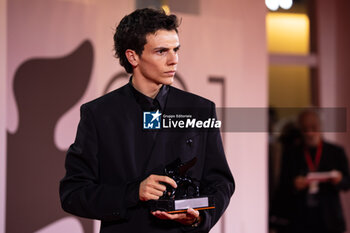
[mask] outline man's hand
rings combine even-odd
[[[337,171],[338,170],[334,170],[333,169],[332,174],[331,182],[335,185],[339,184],[343,177],[341,172]]]
[[[175,181],[169,177],[167,176],[154,175],[150,175],[149,177],[144,180],[140,183],[139,192],[139,199],[142,201],[154,200],[158,200],[163,194],[163,193],[166,189],[166,185],[159,183],[161,182],[166,183],[170,185],[176,189],[177,185]]]
[[[307,180],[304,176],[299,176],[295,178],[294,183],[296,189],[299,190],[299,191],[304,189],[308,187],[309,185],[309,184]]]
[[[169,220],[173,220],[178,222],[184,225],[191,225],[195,223],[196,221],[200,222],[201,220],[201,218],[198,211],[191,208],[189,208],[186,213],[172,214],[162,211],[155,211],[151,213],[156,217],[160,219]]]

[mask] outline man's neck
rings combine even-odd
[[[317,148],[320,144],[322,141],[322,137],[321,136],[319,137],[314,141],[311,143],[307,144],[307,147],[310,148]]]
[[[135,89],[145,95],[153,99],[156,97],[159,91],[162,86],[162,84],[157,84],[151,81],[146,79],[143,77],[138,77],[134,75],[132,79],[132,84]]]

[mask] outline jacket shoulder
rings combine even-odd
[[[331,151],[336,154],[342,153],[341,154],[345,153],[344,148],[342,146],[332,143],[325,141],[323,141],[324,147],[327,150]]]
[[[179,89],[174,87],[170,86],[169,93],[169,97],[167,98],[172,98],[176,100],[177,105],[184,106],[182,107],[188,106],[207,107],[211,107],[215,106],[214,102],[208,99],[192,93],[185,91]]]
[[[108,93],[88,102],[83,104],[81,108],[87,108],[92,110],[93,111],[98,111],[107,108],[112,107],[114,108],[124,104],[131,100],[130,95],[128,92],[128,88],[127,84],[115,90]]]

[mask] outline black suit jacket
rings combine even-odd
[[[226,160],[219,130],[192,129],[188,130],[142,130],[142,122],[143,113],[140,106],[136,101],[128,84],[110,93],[81,106],[81,119],[79,124],[75,141],[68,150],[65,164],[66,174],[60,184],[60,195],[62,207],[65,211],[78,216],[101,220],[101,232],[181,232],[185,231],[208,232],[218,220],[228,205],[234,190],[234,181]],[[151,215],[144,202],[139,201],[139,183],[151,174],[161,174],[165,166],[179,157],[182,161],[188,161],[194,157],[198,158],[196,165],[189,170],[189,175],[201,181],[202,193],[215,195],[216,209],[202,211],[204,222],[197,228],[186,227],[174,221],[160,220]],[[191,114],[193,118],[199,118],[216,117],[214,103],[201,97],[170,87],[165,108],[163,114],[182,111],[187,114]]]
[[[308,167],[305,158],[303,148],[299,147],[292,149],[286,154],[284,156],[284,162],[282,166],[282,185],[284,186],[286,194],[287,209],[290,215],[291,225],[291,232],[295,233],[304,232],[311,232],[306,230],[312,221],[317,224],[316,228],[322,229],[322,232],[344,232],[346,228],[345,222],[342,210],[341,202],[339,194],[341,190],[348,190],[350,187],[350,182],[348,162],[344,149],[331,143],[323,142],[322,154],[319,166],[317,171],[326,171],[337,170],[341,172],[343,176],[342,181],[336,186],[329,182],[319,184],[319,190],[317,194],[311,197],[308,193],[308,190],[297,191],[294,186],[294,179],[298,176],[305,176],[308,172]],[[310,200],[319,203],[316,207],[310,208]]]

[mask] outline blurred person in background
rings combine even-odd
[[[270,173],[269,171],[270,178],[272,175],[274,179],[270,179],[270,187],[274,187],[269,189],[270,197],[269,215],[270,232],[277,233],[275,232],[282,233],[288,232],[288,228],[290,221],[290,216],[292,205],[290,201],[292,197],[288,183],[288,177],[285,168],[289,163],[289,157],[284,155],[293,148],[299,146],[302,142],[302,136],[299,128],[298,128],[295,120],[288,119],[290,120],[284,122],[280,134],[278,134],[279,129],[276,127],[272,133],[276,135],[277,139],[273,144],[269,146],[269,155],[271,155],[269,165]]]
[[[343,148],[339,146],[326,141],[322,137],[322,131],[320,118],[316,111],[310,110],[305,110],[298,117],[298,125],[302,134],[302,142],[300,146],[296,146],[285,152],[282,167],[283,179],[280,184],[284,187],[286,193],[290,192],[289,200],[283,199],[290,203],[288,211],[289,213],[289,225],[288,232],[299,233],[341,233],[346,230],[346,226],[343,214],[339,192],[350,188],[350,181],[348,163],[347,157]]]

